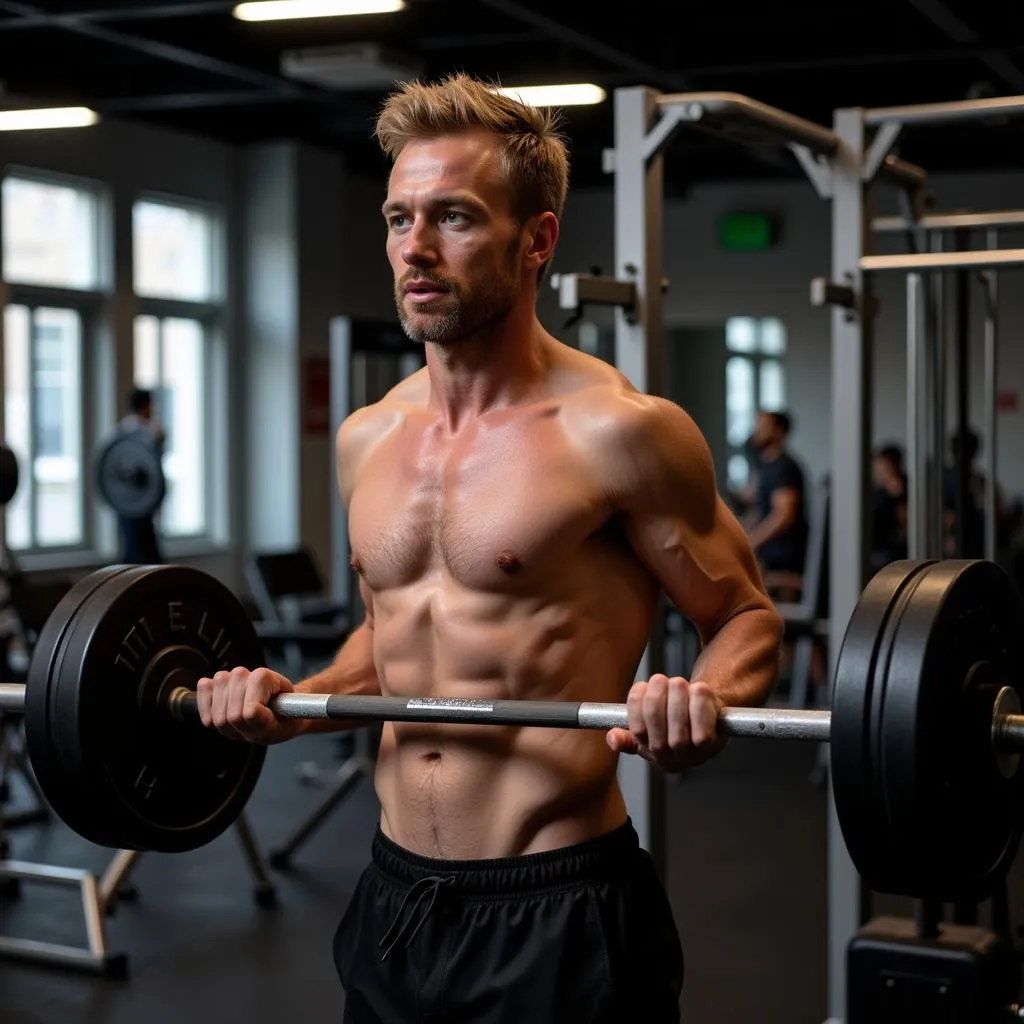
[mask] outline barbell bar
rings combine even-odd
[[[1024,834],[1024,714],[1024,601],[1010,577],[990,561],[897,562],[880,571],[864,589],[836,652],[830,709],[727,708],[719,716],[724,735],[829,742],[830,779],[839,823],[853,862],[868,886],[876,891],[948,902],[986,898],[1004,875]],[[73,585],[51,614],[38,636],[25,684],[0,686],[0,709],[23,710],[29,760],[47,800],[68,826],[91,842],[122,849],[185,851],[206,844],[234,823],[258,782],[267,747],[233,740],[197,724],[196,680],[239,665],[255,668],[264,663],[263,647],[241,602],[216,579],[187,566],[114,566],[91,574]],[[629,728],[625,704],[288,693],[275,696],[270,705],[280,717],[357,719],[590,729]]]
[[[276,695],[267,705],[281,719],[358,720],[543,727],[592,730],[629,729],[627,704],[596,702],[562,702],[449,698],[411,698],[358,695],[292,693]],[[828,743],[830,739],[832,715],[828,710],[726,707],[719,712],[716,729],[724,736]],[[992,744],[997,751],[1024,752],[1024,714],[993,713]],[[200,717],[196,692],[181,685],[168,693],[166,711],[181,721]],[[23,710],[25,700],[25,684],[0,684],[0,709]]]

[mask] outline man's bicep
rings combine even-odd
[[[799,492],[795,487],[787,486],[778,488],[772,493],[771,502],[773,509],[785,515],[789,518],[795,518],[798,510],[800,498]]]

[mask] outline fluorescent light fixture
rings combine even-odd
[[[0,131],[9,131],[82,127],[95,124],[99,119],[96,112],[88,108],[78,107],[39,108],[0,110]]]
[[[606,91],[595,84],[585,83],[574,84],[503,87],[495,90],[500,94],[519,100],[527,105],[540,107],[551,106],[591,105],[603,102],[606,98]]]
[[[360,15],[397,12],[405,8],[405,0],[258,0],[238,4],[233,11],[234,17],[240,20],[253,22]]]

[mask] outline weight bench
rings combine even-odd
[[[332,658],[347,637],[350,630],[349,612],[345,604],[327,598],[325,581],[310,551],[303,546],[291,550],[255,553],[246,558],[245,576],[259,616],[253,623],[267,653],[282,656],[290,679],[300,679],[311,661]]]

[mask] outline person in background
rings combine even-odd
[[[752,444],[756,454],[756,518],[747,528],[748,537],[765,574],[803,574],[808,530],[804,472],[787,450],[786,443],[792,427],[792,418],[785,411],[762,411],[758,413]]]
[[[870,563],[873,572],[896,560],[908,557],[907,536],[907,477],[904,469],[902,448],[890,443],[874,451],[872,463],[873,486],[872,505],[872,525]]]
[[[977,432],[968,428],[962,434],[955,433],[949,438],[951,462],[945,470],[943,483],[946,536],[945,548],[947,557],[985,558],[985,493],[986,479],[984,471],[975,464],[981,450],[981,439]],[[1008,507],[997,481],[995,489],[996,552],[1000,551],[1007,542],[1009,530],[1012,525],[1012,512]],[[962,459],[968,466],[968,490],[965,496],[963,543],[963,550],[958,550],[957,509],[956,497],[958,469]]]
[[[163,560],[156,528],[155,515],[137,517],[118,515],[118,525],[122,542],[121,563],[126,564],[162,564]],[[125,432],[142,429],[151,432],[158,452],[162,457],[166,437],[164,427],[156,417],[154,397],[150,389],[135,386],[130,392],[127,401],[129,411],[119,423],[118,429]]]

